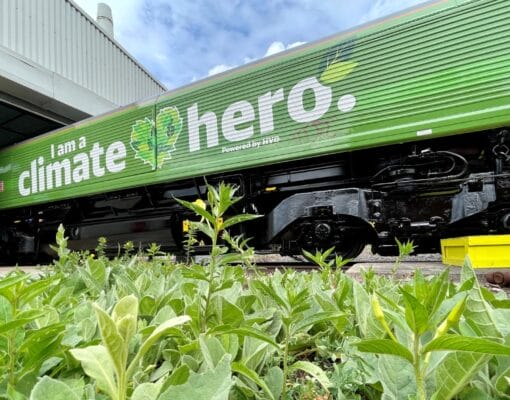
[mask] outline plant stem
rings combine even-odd
[[[284,327],[283,325],[285,337],[284,338],[285,342],[283,360],[283,383],[281,395],[281,399],[284,400],[286,397],[286,393],[287,387],[286,389],[288,370],[288,364],[289,342],[289,331],[288,327],[284,325]]]
[[[217,241],[219,233],[218,228],[218,222],[216,222],[214,228],[214,233],[212,238],[211,257],[209,265],[209,275],[206,301],[204,309],[204,314],[202,322],[202,332],[205,332],[207,329],[207,317],[209,306],[210,301],[212,294],[211,286],[213,283],[214,275],[216,267],[216,253]]]
[[[421,367],[421,354],[420,337],[418,334],[414,334],[413,343],[414,361],[413,365],[414,369],[417,388],[417,400],[426,400],[425,382],[424,381],[423,371]]]
[[[15,339],[17,330],[14,330],[9,333],[7,342],[9,362],[8,363],[8,382],[14,387],[16,383],[15,369],[16,365],[16,357],[17,359],[16,350]],[[14,295],[14,299],[12,305],[12,319],[15,320],[17,316],[18,312],[18,294],[16,289]]]
[[[118,389],[118,400],[126,400],[127,385],[126,378],[126,373],[122,373],[121,376],[117,377],[119,378]]]

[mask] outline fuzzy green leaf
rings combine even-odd
[[[292,373],[298,370],[304,371],[316,379],[326,391],[332,386],[331,382],[324,371],[318,366],[310,362],[306,361],[297,361],[289,367],[289,372]]]
[[[129,379],[133,374],[138,365],[138,364],[141,359],[152,346],[156,341],[171,331],[175,327],[187,323],[192,319],[189,316],[185,315],[183,316],[176,317],[166,321],[157,327],[143,343],[134,358],[131,362],[128,368],[126,375]]]
[[[401,344],[388,339],[373,339],[369,340],[364,340],[353,344],[358,348],[359,351],[372,353],[379,354],[385,354],[397,356],[403,358],[411,363],[413,363],[414,358],[412,353],[404,346]]]
[[[417,388],[414,373],[408,362],[402,358],[390,355],[382,355],[378,357],[377,365],[377,369],[380,381],[384,390],[382,395],[381,400],[390,400],[415,399]]]
[[[107,394],[112,398],[115,399],[117,395],[114,374],[114,366],[108,353],[105,347],[101,345],[91,346],[81,349],[72,349],[70,351],[74,358],[81,362],[83,369],[88,376],[95,380],[98,388]]]
[[[230,326],[225,325],[215,327],[208,332],[211,334],[235,334],[244,337],[252,337],[267,343],[271,345],[276,349],[280,350],[280,346],[275,341],[272,337],[263,331],[255,328],[246,326],[242,327],[234,328]]]
[[[231,377],[230,359],[230,355],[225,355],[215,368],[207,371],[201,374],[195,374],[191,376],[185,384],[176,386],[171,386],[159,396],[158,400],[188,400],[192,399],[209,400],[228,400],[230,389],[233,385],[233,381]]]
[[[255,371],[249,368],[242,363],[238,362],[233,362],[231,366],[233,372],[236,372],[244,376],[252,381],[260,387],[266,394],[270,399],[274,400],[275,398],[271,390]]]
[[[112,318],[103,310],[98,306],[95,303],[94,306],[102,339],[104,344],[113,362],[118,377],[122,375],[126,365],[127,357],[127,347],[121,335],[120,334],[116,325]]]
[[[64,382],[53,379],[47,376],[45,376],[35,385],[31,392],[30,396],[30,400],[80,400],[77,394],[68,386]]]
[[[450,334],[438,337],[427,344],[423,349],[423,353],[434,351],[458,351],[496,355],[503,355],[510,356],[510,346],[505,345],[485,338],[471,337]]]
[[[454,398],[471,380],[481,369],[486,363],[491,356],[483,354],[454,352],[446,354],[439,364],[435,368],[433,372],[436,384],[436,389],[432,396],[432,400],[448,400]]]
[[[264,382],[268,385],[267,386],[271,391],[275,399],[279,399],[282,391],[283,384],[284,378],[282,369],[276,366],[270,368],[264,378]]]
[[[141,385],[137,386],[132,395],[130,400],[155,400],[158,398],[162,385],[162,381],[157,383],[142,383]]]
[[[119,333],[123,339],[125,344],[129,344],[129,342],[136,332],[138,313],[138,299],[134,295],[130,295],[124,297],[117,302],[112,312],[112,319],[117,327]]]
[[[469,260],[467,259],[463,268],[462,269],[462,282],[472,282],[473,286],[469,293],[464,311],[464,315],[472,329],[480,336],[502,337],[501,332],[499,331],[497,322],[493,313],[494,311],[491,305],[484,299],[480,285],[477,278],[476,274],[470,264]]]
[[[423,305],[416,298],[406,291],[402,290],[403,297],[405,306],[405,312],[406,322],[413,332],[419,335],[423,334],[427,330],[428,326],[429,318],[427,311]]]

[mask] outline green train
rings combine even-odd
[[[507,33],[510,7],[507,0],[445,0],[429,2],[391,17],[244,66],[161,95],[0,150],[0,258],[44,258],[59,223],[66,225],[71,245],[79,249],[94,247],[99,236],[106,236],[113,245],[124,241],[157,242],[172,251],[182,250],[183,221],[190,217],[174,198],[193,200],[205,197],[206,185],[224,181],[238,185],[244,198],[236,212],[256,212],[265,216],[239,230],[252,238],[255,247],[293,255],[307,249],[335,247],[344,257],[354,257],[369,243],[376,254],[396,253],[395,238],[415,241],[417,252],[437,252],[440,238],[471,234],[505,233],[510,230],[510,56],[510,37]]]

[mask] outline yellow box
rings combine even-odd
[[[485,235],[483,236],[471,236],[443,239],[441,241],[442,262],[449,265],[462,266],[466,256],[469,256],[473,268],[510,268],[510,235]]]

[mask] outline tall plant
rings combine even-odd
[[[472,269],[467,265],[463,269],[464,281],[463,290],[448,298],[448,276],[446,272],[428,282],[418,270],[412,283],[400,287],[398,299],[392,299],[385,293],[373,292],[371,299],[372,311],[381,328],[380,337],[361,340],[355,344],[360,351],[378,354],[378,368],[385,394],[384,398],[391,399],[407,398],[414,395],[417,400],[434,399],[448,400],[456,396],[487,363],[491,356],[510,356],[510,347],[503,343],[503,337],[497,325],[495,316],[497,311],[484,300],[480,286]]]
[[[226,230],[236,225],[259,217],[259,215],[247,214],[234,215],[229,217],[231,207],[240,201],[242,197],[236,196],[238,186],[222,183],[216,188],[208,184],[207,204],[202,201],[193,202],[177,199],[179,203],[201,217],[201,221],[190,221],[191,229],[202,233],[210,241],[211,247],[210,254],[206,268],[206,273],[204,277],[199,271],[195,276],[205,281],[207,285],[205,297],[202,304],[203,310],[200,323],[202,332],[207,331],[211,300],[215,292],[222,287],[220,268],[233,263],[242,263],[247,256],[244,252],[248,250],[239,239],[232,238]],[[221,239],[225,240],[221,244]],[[247,257],[251,257],[251,252]]]

